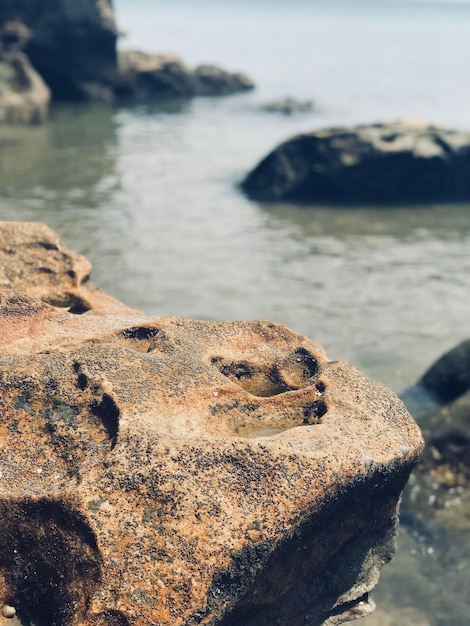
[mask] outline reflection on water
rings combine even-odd
[[[386,208],[262,205],[248,201],[235,186],[262,143],[292,131],[305,121],[274,118],[249,109],[250,95],[226,100],[196,100],[192,104],[170,103],[163,108],[114,109],[106,106],[57,108],[50,123],[35,129],[2,129],[4,138],[0,154],[0,218],[43,221],[58,231],[67,244],[88,256],[93,263],[95,280],[113,295],[152,315],[179,315],[207,319],[272,319],[322,342],[331,358],[347,358],[397,391],[410,384],[439,354],[467,336],[470,286],[470,209],[469,205]]]

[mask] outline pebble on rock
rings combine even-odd
[[[13,618],[16,614],[16,608],[10,605],[6,604],[2,606],[2,615],[6,618]]]

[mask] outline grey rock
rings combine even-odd
[[[26,46],[25,51],[33,65],[48,85],[55,99],[71,99],[106,98],[111,97],[117,66],[116,44],[117,34],[114,14],[110,0],[3,0],[0,4],[0,25],[11,20],[20,20],[31,30],[31,37]]]
[[[422,385],[441,399],[448,402],[454,400],[470,389],[470,339],[463,342],[439,358],[427,371],[423,376],[421,380]]]
[[[231,73],[212,65],[201,65],[194,70],[194,74],[197,95],[227,95],[254,89],[254,84],[252,80],[244,74],[240,73]]]
[[[262,109],[267,112],[278,113],[288,115],[299,113],[311,112],[313,108],[313,104],[311,100],[302,101],[291,98],[285,98],[285,99],[274,101],[263,106]]]
[[[192,70],[176,55],[172,54],[159,55],[130,50],[119,52],[119,74],[115,92],[118,97],[144,99],[151,99],[165,97],[169,98],[217,95],[226,95],[254,88],[250,79],[242,74],[236,73],[232,74],[214,66],[204,65]]]
[[[27,57],[21,50],[29,35],[28,29],[21,22],[8,22],[0,31],[0,123],[20,123],[29,124],[43,122],[47,117],[50,98],[50,91],[40,76],[31,65]]]
[[[368,202],[387,203],[435,201],[439,200],[458,201],[470,198],[470,132],[445,130],[419,120],[404,120],[399,122],[329,129],[296,136],[277,147],[255,167],[242,183],[242,188],[251,198],[267,201],[280,201],[285,199],[297,201],[321,201],[347,203]]]

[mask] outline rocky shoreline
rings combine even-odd
[[[419,455],[422,443],[420,431],[396,396],[346,363],[328,361],[320,345],[279,325],[263,322],[212,323],[172,318],[149,318],[111,299],[90,282],[90,265],[84,258],[67,250],[52,231],[39,224],[9,222],[0,225],[0,308],[2,436],[0,494],[0,604],[35,626],[196,625],[245,626],[338,624],[368,614],[375,606],[368,595],[393,552],[399,496]]]
[[[187,67],[180,58],[173,55],[153,55],[137,51],[117,51],[118,31],[111,0],[40,0],[31,0],[19,3],[15,0],[4,0],[0,7],[0,122],[15,123],[40,123],[46,119],[50,100],[82,101],[94,100],[111,101],[191,97],[198,96],[222,96],[254,89],[254,83],[244,74],[232,73],[211,65],[205,65],[192,69]]]

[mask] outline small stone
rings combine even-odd
[[[2,606],[2,615],[6,618],[13,618],[16,614],[16,608],[10,605],[6,604]]]

